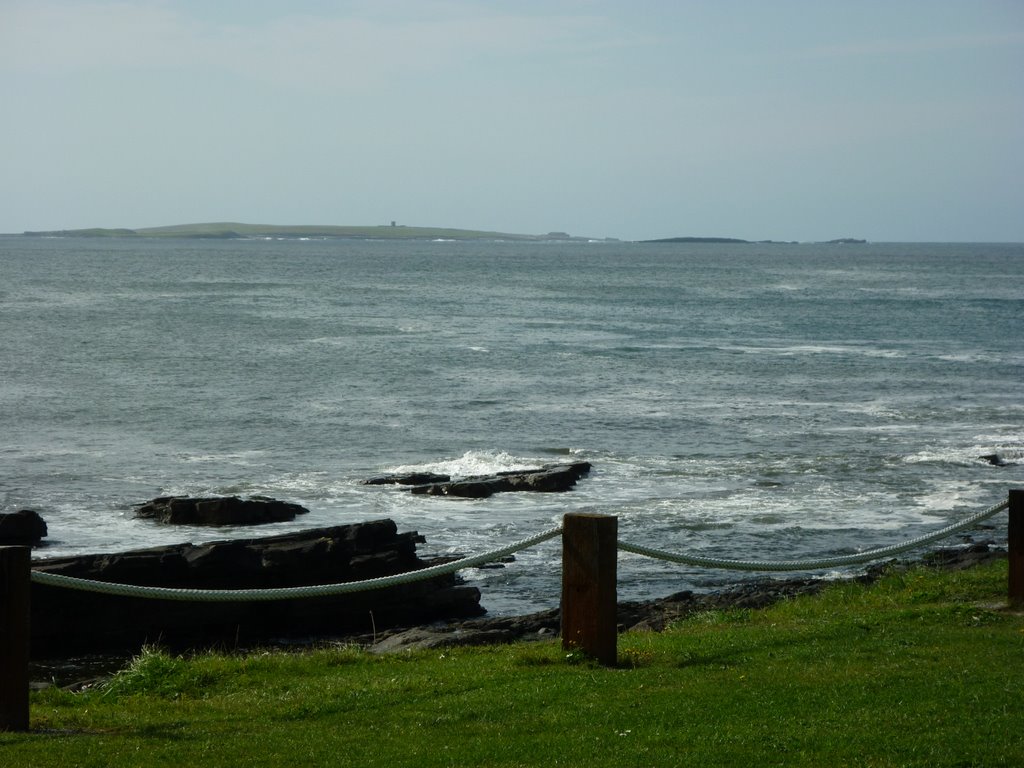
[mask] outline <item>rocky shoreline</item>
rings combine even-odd
[[[676,621],[704,611],[742,608],[762,609],[782,600],[804,595],[814,595],[835,582],[818,578],[787,578],[755,577],[709,592],[684,591],[662,598],[646,601],[619,601],[617,608],[618,631],[662,631]],[[480,618],[426,627],[417,627],[385,633],[381,638],[353,638],[374,653],[388,653],[412,649],[507,643],[552,638],[560,631],[560,613],[557,608],[528,615],[511,617]],[[849,578],[861,583],[872,583],[885,574],[908,569],[919,564],[946,570],[960,570],[1007,557],[1007,552],[990,540],[957,547],[934,550],[915,560],[890,560],[872,565],[862,574]]]
[[[274,638],[259,644],[239,644],[230,650],[242,653],[268,647],[292,650],[338,645],[358,645],[373,653],[393,653],[424,649],[537,641],[556,638],[560,630],[560,612],[557,608],[520,616],[488,617],[436,621],[369,632],[311,634],[302,637]],[[618,604],[619,631],[662,631],[675,622],[704,611],[736,609],[762,609],[782,600],[816,594],[834,582],[813,578],[778,579],[767,577],[754,577],[708,592],[685,591],[650,601],[623,601]],[[83,655],[34,661],[29,672],[35,689],[57,685],[73,691],[101,684],[126,663],[130,654]],[[965,546],[936,549],[916,559],[893,559],[870,566],[864,573],[849,578],[860,583],[872,583],[886,574],[903,571],[921,564],[944,570],[959,570],[1007,558],[1006,550],[990,540],[977,542],[968,541]]]
[[[451,573],[356,593],[267,600],[211,602],[125,597],[36,583],[31,584],[31,651],[33,658],[66,658],[85,653],[134,653],[149,643],[182,651],[207,648],[229,649],[281,639],[366,634],[412,624],[465,619],[483,614],[478,588],[464,585],[458,575]],[[282,535],[154,547],[109,554],[39,560],[32,563],[35,572],[80,578],[96,582],[198,590],[227,589],[257,590],[354,582],[413,572],[447,560],[421,560],[415,546],[425,540],[416,531],[400,533],[392,520],[384,519],[362,523],[312,529]]]
[[[560,631],[560,611],[556,608],[520,616],[487,617],[478,588],[465,585],[456,573],[398,586],[343,595],[253,602],[185,602],[119,597],[33,583],[31,596],[34,679],[82,686],[83,672],[94,667],[115,668],[145,645],[157,645],[177,653],[211,649],[242,652],[263,647],[301,648],[341,643],[361,646],[376,654],[414,649],[517,642],[555,637]],[[425,540],[415,532],[401,533],[390,519],[264,537],[156,547],[104,555],[90,555],[34,561],[35,570],[104,582],[197,589],[258,589],[340,583],[415,571],[446,560],[421,560],[415,546]],[[708,592],[685,591],[650,601],[623,601],[618,604],[619,631],[661,631],[676,621],[703,611],[736,608],[758,609],[787,598],[816,593],[832,582],[817,578],[754,577]],[[480,498],[507,491],[566,492],[591,471],[590,463],[582,462],[456,479],[436,474],[389,475],[364,481],[370,485],[397,485],[412,493]],[[164,497],[136,506],[136,514],[166,524],[187,523],[195,525],[260,524],[291,519],[308,511],[297,505],[264,497],[247,499]],[[892,570],[920,563],[949,569],[968,567],[1007,555],[991,541],[975,542],[967,535],[960,547],[936,550],[915,561],[893,560],[875,565],[853,578],[867,583]],[[25,511],[0,517],[0,527],[6,535],[33,546],[46,536],[46,524],[36,513]]]

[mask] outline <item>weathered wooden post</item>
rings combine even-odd
[[[1024,607],[1024,489],[1010,489],[1009,494],[1008,521],[1008,557],[1009,561],[1008,584],[1008,601],[1011,606]]]
[[[563,554],[561,616],[562,649],[573,651],[580,651],[608,667],[617,664],[617,599],[616,595],[617,539],[617,518],[612,516],[574,513],[563,517]]]
[[[29,699],[28,695],[30,555],[30,548],[22,546],[0,547],[0,731],[27,731],[29,727]]]

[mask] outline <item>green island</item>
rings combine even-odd
[[[694,614],[663,631],[620,635],[616,667],[601,667],[549,640],[488,647],[456,647],[377,656],[357,647],[338,645],[297,652],[273,650],[179,656],[148,648],[109,679],[75,693],[55,685],[31,694],[31,732],[0,734],[0,763],[7,768],[26,766],[196,765],[209,766],[550,766],[848,766],[1007,767],[1024,765],[1024,613],[1006,608],[1007,560],[958,571],[941,571],[922,566],[890,572],[872,584],[840,581],[815,596],[796,597],[760,610],[734,609]]]
[[[132,229],[126,228],[92,228],[39,231],[25,231],[22,235],[35,237],[146,238],[256,239],[299,239],[303,238],[435,240],[495,240],[536,242],[559,241],[592,242],[598,240],[605,242],[620,242],[616,237],[596,238],[575,236],[559,231],[535,235],[452,228],[407,226],[398,224],[363,226],[313,225],[274,225],[231,222],[213,222]],[[799,241],[749,240],[725,237],[701,237],[685,236],[636,241],[641,243],[660,244],[796,244]],[[821,242],[821,244],[865,244],[866,240],[851,238],[840,238]]]
[[[572,236],[564,232],[551,232],[540,235],[516,234],[464,229],[408,226],[396,224],[369,226],[291,225],[248,224],[235,222],[216,222],[133,229],[117,228],[95,228],[23,232],[27,236],[66,237],[115,237],[238,239],[261,238],[285,238],[290,239],[311,238],[388,239],[512,240],[531,241],[548,241],[552,240],[585,241],[591,238]]]

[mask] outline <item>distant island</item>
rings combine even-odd
[[[755,244],[797,244],[799,241],[783,241],[767,240],[751,241],[742,239],[722,237],[673,237],[638,241],[642,243],[712,243]],[[851,238],[840,238],[821,242],[825,244],[866,244],[867,240]]]
[[[643,243],[746,243],[751,242],[743,239],[721,237],[673,237],[669,238],[664,238],[639,241]]]
[[[496,240],[534,242],[564,241],[569,242],[620,242],[616,237],[597,238],[574,236],[562,231],[555,231],[536,235],[450,228],[407,226],[394,222],[384,225],[365,226],[248,224],[235,222],[186,224],[133,229],[125,228],[93,228],[40,231],[24,231],[24,236],[47,237],[135,238],[268,239],[329,239],[474,240]],[[798,241],[750,240],[725,237],[701,237],[686,236],[634,241],[639,243],[726,244],[798,244]],[[823,242],[823,244],[865,244],[867,240],[851,238],[840,238]]]
[[[95,228],[24,232],[25,236],[59,237],[129,238],[137,237],[158,238],[250,239],[269,238],[301,239],[306,238],[371,239],[419,239],[547,241],[588,241],[594,238],[572,236],[564,232],[551,232],[539,235],[529,235],[450,228],[419,227],[400,225],[394,222],[388,225],[364,226],[303,225],[289,226],[219,222],[132,229],[118,228]]]

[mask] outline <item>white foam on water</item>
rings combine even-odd
[[[976,483],[965,481],[951,481],[931,491],[917,496],[915,502],[926,517],[934,519],[939,513],[980,506],[988,499],[983,489],[979,488]]]
[[[333,346],[347,346],[352,344],[352,338],[344,336],[337,336],[333,337],[319,337],[307,340],[303,343],[309,344]]]
[[[393,467],[386,471],[398,474],[416,472],[431,472],[439,474],[447,474],[453,477],[464,477],[478,475],[493,474],[498,472],[531,469],[550,463],[543,460],[518,457],[503,451],[467,451],[463,456],[431,462]]]
[[[811,344],[776,346],[759,346],[731,344],[717,346],[719,350],[729,352],[738,352],[746,354],[764,354],[785,357],[827,355],[846,355],[879,358],[897,359],[906,358],[907,354],[903,351],[865,346]]]
[[[903,457],[904,462],[910,464],[950,464],[960,466],[973,466],[983,462],[982,456],[996,454],[1003,458],[1009,460],[1024,458],[1024,448],[1019,445],[1008,445],[1005,441],[1005,436],[993,436],[1001,439],[996,440],[990,443],[981,442],[970,446],[954,446],[930,447]]]
[[[267,450],[249,450],[238,452],[226,453],[192,454],[179,453],[174,457],[185,463],[224,463],[242,466],[261,466],[265,463],[258,460],[267,457]]]
[[[995,354],[991,354],[980,352],[963,352],[965,353],[943,354],[934,355],[934,359],[949,362],[980,364],[1019,365],[1024,364],[1024,355],[1010,352]]]

